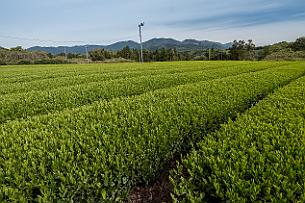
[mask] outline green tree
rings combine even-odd
[[[129,46],[124,47],[122,50],[121,50],[117,52],[118,57],[121,57],[127,59],[131,59],[132,53],[131,52],[131,48],[130,50]]]
[[[25,50],[20,46],[15,47],[10,49],[12,51],[20,51],[20,52]]]
[[[248,42],[246,42],[243,40],[238,40],[240,41],[235,40],[234,39],[233,44],[231,48],[230,47],[230,51],[231,59],[234,60],[254,60],[255,58],[255,45],[251,39],[249,39]]]
[[[91,52],[90,50],[89,55],[92,61],[104,61],[106,59],[105,56],[105,50],[103,49],[97,49],[92,51]]]
[[[299,38],[293,43],[292,44],[292,49],[296,51],[305,51],[305,37],[301,37]]]
[[[246,55],[246,59],[251,60],[255,60],[255,43],[254,45],[253,40],[249,39],[248,41],[249,42],[245,44],[245,48],[247,52]]]

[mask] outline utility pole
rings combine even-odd
[[[211,48],[209,48],[209,60],[211,60]]]
[[[88,48],[86,44],[85,48],[86,52],[86,57],[87,63],[89,63],[89,59]]]
[[[67,54],[66,47],[64,47],[65,60],[67,60]]]
[[[142,27],[144,26],[144,22],[143,22],[138,25],[139,29],[139,33],[140,43],[140,62],[143,63],[144,62],[143,57],[143,51],[142,36]]]

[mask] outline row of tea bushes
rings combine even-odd
[[[188,144],[197,138],[203,136],[203,131],[216,128],[222,123],[242,112],[262,97],[304,74],[304,68],[296,67],[283,67],[218,79],[149,92],[138,96],[118,98],[110,101],[101,101],[94,104],[43,116],[34,117],[28,120],[8,122],[0,127],[0,201],[26,202],[30,201],[47,202],[85,202],[121,201],[125,200],[131,188],[140,183],[145,184],[156,179],[158,173],[165,163]]]
[[[150,91],[190,83],[215,79],[244,73],[264,70],[267,67],[256,66],[236,67],[232,67],[208,69],[203,71],[158,75],[150,75],[112,80],[110,79],[103,82],[95,82],[72,86],[65,87],[43,91],[33,91],[17,94],[11,94],[0,96],[0,124],[9,120],[21,119],[37,115],[50,113],[62,110],[68,108],[73,108],[92,103],[99,100],[110,100],[117,97],[137,95]],[[29,85],[28,88],[32,88]]]
[[[244,114],[238,117],[236,122],[231,121],[227,124],[222,126],[220,130],[205,137],[191,153],[183,159],[181,164],[172,173],[171,178],[175,189],[173,195],[175,202],[305,202],[305,77],[303,77],[281,89],[259,103]]]

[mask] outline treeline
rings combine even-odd
[[[143,55],[144,61],[149,62],[158,61],[201,60],[305,60],[305,37],[301,37],[294,42],[282,42],[271,45],[261,47],[257,47],[252,40],[244,41],[245,40],[233,41],[232,47],[226,50],[212,49],[207,49],[200,51],[188,50],[190,51],[180,51],[174,48],[163,48],[155,50],[143,50]],[[128,47],[126,47],[121,50],[117,52],[108,51],[104,49],[99,49],[89,52],[90,59],[93,61],[106,61],[112,59],[124,59],[130,61],[139,61],[140,51],[136,49],[131,49]]]
[[[186,51],[179,51],[175,48],[163,48],[155,50],[143,50],[143,58],[145,62],[162,61],[175,61],[198,60],[230,60],[229,54],[229,50],[220,50],[214,49],[198,51],[192,51],[194,50]],[[89,52],[90,59],[93,61],[104,61],[115,58],[120,59],[125,59],[131,61],[140,61],[140,50],[136,49],[131,49],[127,46],[121,50],[116,52],[109,51],[104,49],[99,49]]]
[[[262,59],[269,60],[305,60],[305,37],[300,37],[302,38],[298,38],[295,42],[287,42],[285,41],[277,43],[276,44],[257,48],[258,56],[258,60],[264,60]]]
[[[244,41],[245,40],[234,41],[232,47],[226,50],[214,49],[192,50],[185,51],[178,50],[175,48],[162,48],[154,50],[143,50],[143,57],[145,62],[164,61],[176,61],[199,60],[305,60],[305,37],[301,37],[294,42],[282,42],[266,46],[256,47],[252,40]],[[19,47],[8,49],[0,48],[0,65],[11,64],[43,64],[72,63],[105,62],[130,62],[139,61],[140,57],[140,51],[137,49],[131,49],[127,46],[121,50],[116,52],[103,49],[97,49],[89,52],[88,55],[68,53],[67,54],[63,53],[56,55],[49,54],[44,52],[33,52],[27,51]]]
[[[34,52],[28,51],[19,46],[14,48],[9,49],[3,48],[0,47],[0,65],[13,65],[18,64],[16,65],[37,64],[56,64],[71,63],[71,61],[67,60],[65,60],[65,58],[58,56],[54,56],[45,52],[40,51],[36,51]]]

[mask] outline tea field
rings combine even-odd
[[[158,179],[162,170],[170,160],[176,160],[177,165],[170,170],[170,178],[172,187],[171,196],[174,202],[279,202],[305,202],[305,62],[199,62],[173,62],[138,64],[134,63],[111,64],[0,66],[0,202],[127,202],[133,187],[140,185],[149,185]]]

